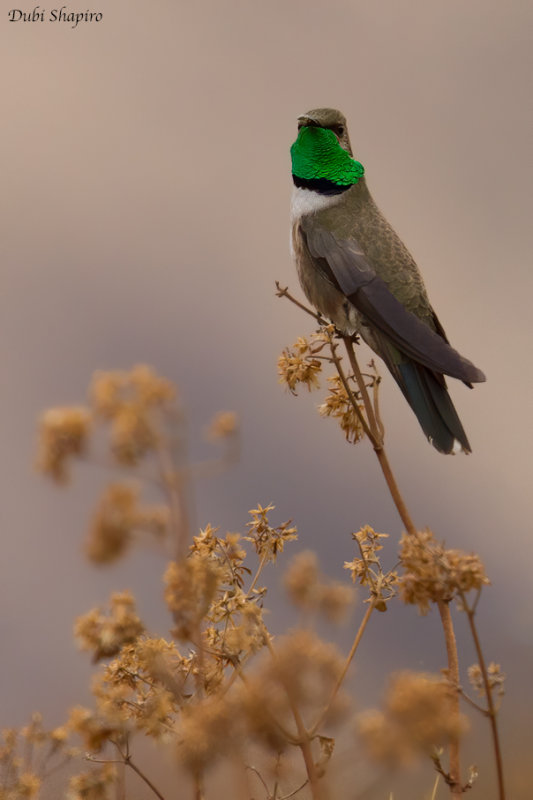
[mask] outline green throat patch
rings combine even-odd
[[[347,187],[358,182],[359,178],[364,175],[364,168],[362,164],[351,157],[340,145],[336,136],[332,130],[315,126],[305,126],[300,129],[297,139],[291,147],[292,171],[293,175],[303,181],[328,181],[342,187]]]

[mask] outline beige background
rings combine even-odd
[[[402,531],[367,444],[349,448],[333,424],[316,418],[314,396],[289,397],[277,383],[276,357],[283,346],[309,330],[308,320],[274,296],[274,279],[297,286],[288,253],[289,147],[295,136],[295,116],[313,106],[333,105],[347,113],[356,157],[364,163],[373,195],[420,263],[434,305],[454,345],[487,372],[488,381],[471,392],[456,383],[451,389],[474,449],[472,457],[441,457],[426,443],[411,412],[387,375],[382,398],[390,455],[416,520],[456,546],[480,551],[493,582],[480,606],[479,623],[489,659],[501,662],[510,679],[503,717],[505,747],[517,799],[523,725],[531,712],[531,396],[531,158],[526,143],[530,122],[531,15],[526,0],[422,2],[317,0],[166,2],[100,0],[90,8],[105,15],[99,24],[8,23],[5,0],[0,24],[2,101],[1,315],[2,479],[1,639],[0,680],[2,725],[21,724],[35,707],[57,724],[68,706],[87,699],[88,664],[71,643],[72,617],[106,598],[111,588],[134,588],[145,619],[164,634],[167,625],[160,602],[161,555],[140,551],[118,567],[99,573],[83,562],[80,547],[86,516],[105,476],[95,469],[79,470],[70,492],[57,491],[32,472],[35,423],[42,408],[81,401],[92,370],[149,362],[180,385],[196,433],[217,408],[234,408],[242,417],[244,444],[240,465],[197,489],[198,521],[242,531],[249,507],[275,501],[280,521],[292,516],[300,527],[301,546],[316,549],[328,573],[337,577],[352,554],[350,532],[366,522],[396,538]],[[418,620],[414,611],[398,608],[377,620],[363,650],[355,684],[362,705],[379,692],[390,665],[437,670],[444,660],[436,619]],[[458,625],[464,667],[474,660],[462,618]],[[486,741],[470,742],[466,761],[484,762]],[[271,596],[274,626],[281,625],[282,596]],[[491,767],[475,795],[491,798]]]

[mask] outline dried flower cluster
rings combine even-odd
[[[158,505],[144,506],[139,503],[140,488],[139,484],[111,483],[106,487],[94,512],[86,544],[86,552],[91,561],[100,564],[113,562],[124,554],[136,535],[147,533],[159,538],[164,538],[168,532],[170,517],[168,506],[162,504]]]
[[[493,694],[501,698],[505,692],[505,673],[502,672],[499,664],[492,662],[487,666],[487,674],[489,687]],[[468,668],[468,674],[469,682],[475,690],[479,697],[486,697],[486,689],[481,668],[477,663]]]
[[[144,631],[144,627],[136,613],[134,597],[128,592],[122,593],[114,593],[111,597],[109,614],[104,614],[98,609],[94,609],[87,614],[77,619],[74,630],[74,634],[82,649],[93,651],[94,662],[116,655],[124,645],[134,642]]]
[[[284,349],[278,360],[278,371],[280,383],[285,384],[292,394],[296,394],[296,387],[300,384],[306,385],[309,391],[320,386],[319,377],[322,370],[321,360],[316,356],[321,352],[326,340],[324,332],[320,331],[308,338],[300,336],[293,345]]]
[[[395,766],[409,764],[422,754],[430,754],[435,748],[461,736],[466,728],[466,721],[452,712],[452,688],[441,678],[423,673],[402,672],[392,678],[382,711],[374,710],[361,714],[358,725],[361,742],[371,757],[380,762]]]
[[[156,448],[160,437],[160,420],[158,415],[169,409],[176,393],[170,382],[158,376],[148,366],[140,365],[127,372],[98,372],[94,375],[90,389],[91,407],[95,417],[111,422],[111,449],[118,462],[126,466],[137,465],[145,455]]]
[[[378,554],[383,548],[380,540],[388,538],[388,534],[377,533],[371,526],[367,525],[351,536],[358,545],[360,556],[349,562],[345,562],[344,567],[350,571],[353,582],[358,582],[363,586],[369,587],[371,600],[378,611],[385,611],[387,607],[387,602],[397,594],[398,575],[395,569],[384,573]]]
[[[50,409],[42,415],[40,423],[37,465],[39,469],[59,483],[65,483],[69,478],[68,467],[69,461],[76,456],[81,456],[86,452],[91,425],[91,415],[88,409],[80,407]]]
[[[74,776],[70,780],[66,796],[66,800],[108,800],[111,796],[110,792],[115,784],[116,772],[114,764],[108,763],[91,770],[83,772]]]
[[[238,420],[237,415],[233,412],[218,412],[211,421],[207,431],[207,438],[213,440],[224,439],[235,435],[238,431]]]
[[[329,386],[329,393],[322,404],[318,407],[319,414],[324,417],[331,417],[337,420],[348,442],[355,443],[361,440],[364,434],[363,428],[359,417],[355,409],[352,398],[354,398],[361,413],[364,413],[364,406],[360,403],[355,387],[352,393],[352,397],[349,396],[339,375],[334,375],[327,378]]]
[[[252,517],[252,522],[246,524],[250,532],[245,538],[253,543],[257,554],[263,559],[274,562],[278,554],[283,552],[284,546],[287,542],[292,541],[297,539],[297,528],[291,525],[291,521],[286,522],[274,528],[269,524],[268,517],[268,513],[276,507],[270,504],[264,508],[260,505],[249,512]]]
[[[143,483],[115,481],[105,488],[94,514],[85,551],[94,564],[117,561],[140,535],[147,533],[161,542],[179,541],[178,556],[166,567],[164,597],[172,621],[169,639],[149,634],[139,616],[131,592],[113,593],[107,610],[93,609],[76,621],[75,638],[100,666],[92,687],[94,708],[74,707],[66,725],[46,733],[38,716],[22,732],[6,731],[0,750],[0,800],[39,799],[41,782],[51,760],[69,761],[78,751],[66,746],[71,734],[81,739],[89,760],[103,762],[70,778],[66,800],[105,800],[126,796],[122,771],[114,768],[115,761],[133,769],[153,795],[162,796],[131,756],[136,734],[169,748],[193,780],[196,797],[204,797],[204,774],[220,757],[244,768],[251,749],[277,765],[272,772],[252,768],[269,797],[297,797],[304,788],[316,800],[336,743],[323,729],[343,722],[350,707],[341,687],[373,610],[385,611],[398,590],[406,603],[416,603],[424,614],[430,603],[458,598],[471,615],[464,596],[472,589],[479,590],[488,582],[478,557],[443,548],[429,531],[401,538],[402,575],[382,568],[380,557],[387,536],[366,525],[353,535],[358,553],[346,566],[353,580],[368,592],[367,605],[347,658],[311,630],[295,630],[274,638],[265,624],[265,588],[259,584],[264,571],[298,535],[291,520],[278,525],[271,523],[272,504],[251,509],[245,533],[224,534],[209,524],[189,539],[181,489],[193,473],[182,457],[184,415],[176,404],[174,387],[148,367],[139,366],[128,372],[99,372],[93,377],[88,408],[56,409],[42,416],[38,460],[41,470],[57,482],[66,481],[72,459],[88,455],[90,436],[102,423],[107,431],[113,468],[143,468],[137,474],[163,493],[162,504],[142,503]],[[359,733],[366,752],[377,761],[390,766],[410,763],[420,755],[433,756],[436,769],[446,777],[434,748],[458,740],[466,726],[455,710],[459,682],[424,674],[400,673],[393,678],[382,709],[359,715]],[[334,327],[326,325],[308,339],[301,338],[279,358],[280,379],[294,394],[299,384],[317,388],[323,360],[336,365],[340,374],[328,379],[329,393],[318,411],[337,420],[350,443],[361,439],[364,402],[352,375],[345,378],[337,353]],[[309,624],[316,613],[338,622],[354,607],[355,589],[323,576],[315,554],[304,551],[294,558],[284,577],[288,597]],[[228,451],[238,438],[238,421],[232,412],[219,412],[206,431],[208,439],[221,442]],[[469,680],[478,694],[503,694],[503,674],[497,664],[488,666],[488,684],[479,666],[470,667]],[[303,756],[300,773],[288,769],[294,750]],[[378,378],[370,374],[374,395],[376,427],[380,426],[377,399]]]
[[[68,729],[64,726],[48,730],[44,728],[41,715],[35,712],[27,725],[18,730],[11,728],[2,730],[0,738],[0,800],[21,800],[39,797],[43,781],[48,772],[69,761],[80,754],[78,750],[68,746]]]
[[[340,622],[353,605],[355,595],[352,589],[339,581],[330,581],[321,575],[316,554],[310,551],[303,551],[294,557],[284,576],[284,582],[289,597],[294,606],[307,613],[320,613],[333,622]]]
[[[447,602],[472,590],[480,590],[489,582],[479,556],[454,549],[446,549],[443,544],[437,541],[430,530],[420,531],[414,536],[404,533],[400,542],[400,557],[404,572],[399,581],[401,596],[405,603],[418,605],[421,614],[427,613],[432,602],[443,601]]]

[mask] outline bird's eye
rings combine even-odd
[[[342,137],[344,135],[345,129],[343,125],[337,125],[335,129],[335,131],[339,137]]]

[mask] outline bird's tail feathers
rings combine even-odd
[[[398,365],[395,377],[403,393],[414,412],[425,434],[434,447],[440,452],[445,453],[456,452],[461,449],[466,453],[470,453],[471,449],[468,439],[447,390],[444,378],[418,363],[412,362]]]

